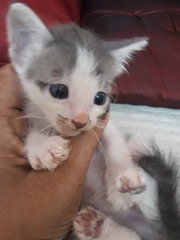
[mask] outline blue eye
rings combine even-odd
[[[51,84],[49,90],[52,96],[59,99],[64,99],[68,97],[68,87],[63,84]]]
[[[103,105],[106,101],[106,93],[100,91],[100,92],[97,93],[94,99],[94,104],[99,105]]]

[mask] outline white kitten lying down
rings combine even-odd
[[[61,25],[48,29],[30,8],[20,3],[11,4],[7,17],[7,25],[9,44],[9,54],[13,65],[18,75],[26,100],[25,113],[29,120],[29,129],[25,141],[25,145],[28,159],[33,169],[39,170],[44,169],[54,170],[59,164],[67,159],[70,149],[68,137],[76,135],[97,125],[109,110],[112,81],[125,70],[125,65],[134,53],[143,49],[147,44],[147,38],[137,38],[123,41],[107,42],[101,39],[94,34],[73,24]],[[149,181],[147,190],[140,200],[150,198],[151,202],[141,204],[141,211],[149,217],[157,217],[156,204],[155,181],[151,178],[139,167],[134,163],[128,146],[120,132],[116,127],[114,122],[111,118],[103,135],[102,142],[94,155],[87,177],[85,188],[84,201],[98,207],[100,203],[104,203],[114,210],[127,209],[139,201],[138,195],[133,193],[140,193],[145,189],[146,181]],[[105,220],[102,235],[99,239],[120,239],[120,234],[125,239],[141,239],[137,234],[118,225],[110,219],[91,209],[85,209]],[[82,221],[75,219],[75,227],[76,233],[80,239],[93,239],[97,233],[93,236],[82,233]],[[89,195],[89,190],[94,191],[96,195]],[[98,196],[98,190],[102,197]]]

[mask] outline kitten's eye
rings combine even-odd
[[[51,84],[49,90],[52,96],[56,98],[63,99],[67,98],[68,96],[68,90],[67,86],[66,86],[63,84]]]
[[[106,93],[100,91],[100,92],[97,93],[94,99],[94,103],[97,105],[103,105],[106,101]]]

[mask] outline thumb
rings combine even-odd
[[[72,176],[74,175],[76,180],[78,181],[82,181],[83,182],[91,159],[93,155],[95,149],[100,139],[107,124],[109,116],[106,116],[99,124],[101,127],[96,126],[96,127],[88,131],[81,134],[82,135],[77,136],[72,139],[72,149],[70,153],[70,155],[67,162],[66,162],[64,167],[67,167],[71,172]]]

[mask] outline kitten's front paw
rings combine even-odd
[[[86,240],[94,239],[99,237],[102,225],[105,219],[105,217],[103,214],[91,207],[87,207],[87,208],[81,210],[77,215],[73,223],[75,232],[79,239]]]
[[[67,159],[68,156],[70,151],[69,141],[59,136],[49,136],[43,139],[42,140],[42,136],[39,136],[39,140],[37,135],[37,139],[33,141],[29,141],[26,147],[28,159],[33,169],[37,170],[48,169],[52,171],[53,170],[60,164]]]
[[[138,167],[134,167],[127,170],[126,171],[121,173],[117,178],[116,182],[118,190],[123,193],[136,193],[136,194],[140,193],[145,190],[146,186],[146,182],[145,175],[142,169]]]

